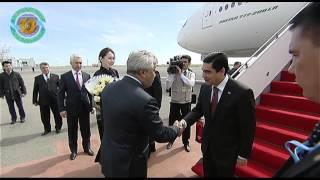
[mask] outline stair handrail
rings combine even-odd
[[[255,51],[247,61],[243,64],[234,72],[230,75],[231,77],[235,76],[236,77],[233,79],[238,79],[239,77],[239,75],[236,76],[234,75],[239,72],[239,73],[248,68],[249,68],[249,62],[254,59],[254,58],[257,54],[260,55],[262,55],[259,53],[262,53],[273,41],[277,39],[289,28],[289,24],[291,20],[295,17],[306,7],[313,2],[309,2],[304,6],[292,17],[278,30],[261,46],[260,47],[259,49]],[[255,62],[254,60],[252,64],[256,63]]]

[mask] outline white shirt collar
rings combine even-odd
[[[223,82],[222,80],[219,85],[216,87],[218,88],[220,92],[224,92],[223,91],[229,78],[227,74],[224,79],[223,78]],[[212,88],[214,87],[213,85]]]
[[[143,85],[137,78],[131,75],[127,74],[124,76],[127,76],[137,81],[138,82],[142,85]]]
[[[47,76],[44,74],[43,75],[44,79],[47,80],[46,78],[48,78],[46,77],[50,78],[50,71],[47,75]]]
[[[73,68],[72,70],[72,74],[75,75],[76,73],[76,72]],[[79,75],[83,74],[82,73],[81,70],[78,71]]]
[[[49,77],[50,77],[50,72],[46,75]],[[43,76],[46,76],[44,73]]]

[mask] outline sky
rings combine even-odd
[[[60,66],[69,65],[69,59],[71,54],[75,53],[79,54],[83,57],[84,65],[90,65],[98,63],[98,57],[100,50],[106,47],[112,48],[115,52],[115,65],[125,65],[130,52],[136,50],[145,49],[154,53],[157,57],[160,64],[165,64],[173,56],[179,54],[189,54],[192,58],[192,64],[202,64],[200,58],[200,54],[194,53],[184,49],[177,44],[177,37],[179,32],[186,19],[206,3],[188,2],[190,3],[150,2],[136,2],[132,3],[128,2],[88,2],[82,3],[68,2],[17,3],[4,3],[0,2],[0,49],[5,47],[10,49],[8,56],[18,58],[33,58],[37,64],[43,61],[47,62],[51,65]],[[29,44],[21,42],[15,39],[10,30],[10,21],[14,13],[18,10],[25,7],[31,7],[40,11],[44,16],[46,21],[44,24],[46,31],[43,37],[38,41]]]

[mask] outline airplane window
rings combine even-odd
[[[238,5],[241,5],[242,3],[243,2],[238,2]]]
[[[222,10],[222,7],[220,5],[219,12],[223,11]]]
[[[235,2],[232,2],[231,7],[232,9],[235,5]]]
[[[228,4],[225,5],[225,10],[229,9],[228,8]]]

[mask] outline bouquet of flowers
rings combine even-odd
[[[99,110],[100,109],[101,95],[103,88],[115,80],[112,76],[104,74],[101,75],[92,77],[92,78],[88,80],[85,84],[85,86],[87,90],[93,97],[95,108],[96,106]]]

